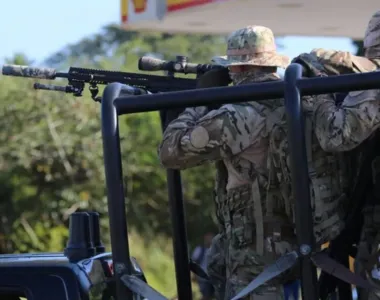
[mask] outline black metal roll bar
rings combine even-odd
[[[181,172],[178,170],[166,169],[167,179],[168,197],[172,228],[173,250],[175,265],[175,270],[177,294],[178,299],[192,299],[192,291],[190,265],[189,253],[187,237],[186,221],[182,187]],[[175,111],[168,108],[160,110],[160,115],[162,130],[164,132],[168,124],[173,120],[178,117],[180,111]],[[187,61],[187,57],[181,56],[176,56],[176,62],[182,65],[186,65]],[[169,69],[166,73],[167,76],[174,77],[175,73],[173,69]],[[140,58],[139,63],[139,67],[142,60]]]
[[[101,112],[104,155],[111,237],[111,243],[117,289],[117,300],[127,299],[133,300],[131,291],[123,286],[120,276],[124,274],[131,274],[126,214],[125,210],[124,191],[118,121],[118,115],[175,108],[216,104],[235,103],[245,101],[261,100],[285,97],[285,103],[289,128],[290,154],[293,179],[293,192],[296,203],[296,228],[301,257],[302,291],[303,299],[310,300],[318,300],[318,295],[316,270],[309,257],[310,253],[314,250],[314,241],[310,200],[304,131],[304,125],[300,95],[310,95],[372,89],[380,87],[380,72],[344,75],[318,78],[301,79],[301,65],[293,64],[286,69],[284,81],[228,87],[221,87],[150,95],[130,96],[120,96],[123,90],[131,87],[117,83],[110,84],[105,88],[102,99]],[[191,295],[187,290],[186,294],[181,295],[180,300],[191,300]]]
[[[301,97],[301,92],[297,82],[302,78],[302,66],[294,64],[288,67],[285,72],[284,83],[284,92],[288,129],[288,143],[290,152],[290,156],[292,179],[292,190],[295,201],[295,213],[296,231],[300,257],[302,297],[308,300],[318,300],[317,274],[316,269],[310,258],[311,253],[315,248],[315,242],[313,226],[313,218],[311,204],[309,182],[309,175],[307,162],[306,145],[304,132],[304,121],[302,112]]]

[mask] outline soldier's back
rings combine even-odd
[[[227,244],[228,254],[226,258],[227,272],[227,280],[226,297],[232,296],[262,272],[266,266],[272,263],[280,256],[294,249],[296,241],[291,215],[287,215],[284,203],[275,199],[268,194],[270,184],[270,166],[268,166],[268,156],[270,145],[270,116],[275,112],[278,106],[283,106],[283,98],[268,101],[243,103],[241,109],[248,108],[253,109],[261,119],[259,126],[245,128],[246,131],[258,131],[253,136],[258,137],[254,140],[250,141],[250,145],[238,154],[224,160],[228,177],[226,196],[218,205],[218,214],[222,220]],[[274,298],[262,298],[265,299],[278,299],[282,293],[280,284],[284,282],[284,278],[278,278],[276,281],[262,287],[259,292]],[[253,135],[245,135],[242,131],[242,136],[236,138],[239,145],[239,139]],[[289,279],[289,274],[284,275]]]
[[[334,153],[325,152],[321,147],[315,133],[315,127],[312,121],[312,110],[311,108],[313,97],[304,97],[302,101],[305,115],[305,137],[311,196],[311,203],[313,212],[314,232],[317,242],[320,245],[333,239],[340,233],[344,226],[344,216],[345,216],[343,204],[347,201],[346,191],[348,187],[348,181],[343,155]],[[280,196],[288,209],[292,214],[294,221],[294,201],[291,188],[292,177],[291,172],[289,145],[287,139],[287,132],[288,130],[286,122],[285,108],[281,107],[273,124],[273,129],[271,130],[270,151],[270,159],[273,171],[276,174],[274,179],[280,187]]]

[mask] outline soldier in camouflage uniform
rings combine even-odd
[[[357,56],[354,55],[349,52],[332,50],[328,50],[320,48],[314,49],[309,53],[304,53],[293,59],[293,62],[301,63],[307,67],[311,67],[316,75],[319,73],[329,75],[338,75],[354,73],[358,73],[374,71],[380,67],[380,11],[377,11],[371,18],[365,33],[364,45],[365,51],[365,57]]]
[[[206,107],[200,107],[188,109],[169,125],[165,132],[159,152],[161,162],[166,168],[185,169],[210,161],[222,160],[227,170],[227,181],[223,186],[223,171],[217,173],[216,196],[217,215],[223,226],[222,232],[214,238],[208,259],[209,263],[208,272],[216,289],[219,299],[229,299],[235,295],[279,256],[294,249],[296,242],[294,227],[294,207],[291,192],[291,183],[284,103],[282,98],[236,104],[227,104],[216,110],[208,111]],[[342,212],[338,205],[345,196],[342,191],[338,163],[334,156],[324,153],[311,133],[314,129],[311,120],[312,96],[303,100],[308,112],[308,153],[315,221],[315,232],[319,245],[332,239],[343,229]],[[250,26],[230,34],[228,41],[227,57],[214,57],[214,62],[228,67],[235,85],[274,80],[279,80],[275,67],[287,67],[288,59],[276,53],[273,34],[270,29],[259,26]],[[293,271],[273,280],[255,291],[251,299],[275,300],[284,298],[281,284],[298,277]]]
[[[262,271],[264,266],[273,261],[275,255],[267,250],[264,241],[272,235],[281,220],[283,227],[283,241],[275,242],[279,254],[283,254],[286,250],[291,250],[295,240],[293,229],[288,218],[281,208],[276,224],[263,219],[268,209],[266,202],[268,183],[267,153],[269,145],[266,116],[277,106],[282,104],[282,99],[264,102],[250,102],[224,105],[218,109],[210,111],[205,107],[188,108],[175,120],[170,123],[164,133],[163,141],[159,149],[159,155],[161,162],[165,167],[175,169],[184,169],[212,161],[223,161],[227,171],[227,182],[223,187],[219,184],[216,198],[217,214],[223,225],[223,231],[214,238],[208,258],[208,272],[216,289],[218,299],[230,299]],[[273,80],[278,80],[277,67],[285,68],[289,63],[289,59],[277,53],[273,33],[269,28],[258,26],[249,26],[232,33],[228,39],[227,57],[213,57],[214,62],[229,67],[231,80],[236,85]],[[252,299],[278,300],[282,298],[282,289],[280,285],[264,286]],[[271,213],[277,212],[275,207],[270,207]],[[223,174],[217,174],[217,178],[222,178]]]
[[[314,120],[316,127],[316,134],[320,143],[324,150],[336,152],[348,151],[357,147],[369,138],[371,138],[380,126],[380,90],[374,90],[349,92],[342,103],[336,104],[336,94],[317,95],[314,104]],[[365,57],[355,56],[347,52],[318,49],[313,50],[310,54],[302,54],[299,58],[303,59],[322,74],[333,75],[377,71],[380,67],[380,10],[372,16],[366,30],[364,39]],[[380,200],[378,192],[374,190],[372,203],[367,203],[363,211],[364,223],[355,263],[355,272],[370,278],[372,269],[378,262],[379,255],[378,248],[380,241],[380,204],[375,201]],[[372,162],[373,180],[377,178],[380,171],[380,157],[376,157]],[[368,296],[362,291],[359,295],[359,299],[371,299],[375,295]],[[358,158],[360,164],[362,159]],[[365,199],[357,199],[363,201]]]
[[[348,151],[356,147],[369,137],[378,127],[380,123],[380,114],[378,114],[379,96],[380,92],[376,90],[358,91],[350,92],[338,108],[335,104],[335,95],[331,94],[327,95],[318,95],[314,104],[314,117],[316,124],[316,133],[322,147],[325,151]],[[315,68],[328,75],[335,75],[353,73],[358,73],[374,71],[380,68],[380,11],[378,11],[372,17],[367,27],[364,40],[365,57],[355,56],[348,52],[319,49],[314,49],[310,54],[315,57],[315,61],[309,60]],[[301,57],[308,54],[302,54]]]

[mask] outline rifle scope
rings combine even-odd
[[[189,63],[183,60],[173,61],[167,61],[154,58],[153,57],[143,56],[138,60],[138,66],[139,70],[144,71],[167,71],[176,73],[193,74],[203,74],[211,70],[216,69],[223,69],[223,66],[208,64],[199,64]]]

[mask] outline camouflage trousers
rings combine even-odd
[[[296,242],[294,232],[290,239],[282,240],[272,235],[271,226],[264,225],[263,236],[257,236],[257,223],[255,220],[254,212],[255,206],[253,202],[257,200],[249,189],[240,189],[236,191],[230,191],[224,206],[225,210],[218,215],[223,215],[224,229],[222,232],[214,237],[210,250],[207,257],[208,265],[207,271],[214,286],[216,294],[217,300],[228,300],[233,297],[261,273],[265,267],[273,263],[278,257],[295,248]],[[265,284],[244,299],[259,300],[277,300],[284,299],[282,283],[296,279],[298,274],[292,271]],[[257,245],[261,238],[263,247],[263,251],[259,253]]]
[[[371,274],[373,269],[379,267],[379,257],[380,253],[379,249],[380,241],[380,205],[367,205],[363,211],[364,222],[358,247],[358,251],[355,260],[354,269],[355,267],[355,273],[359,274],[367,278],[380,288],[380,280],[378,279],[372,278]],[[369,300],[380,299],[380,292],[369,292],[358,288],[358,300]]]

